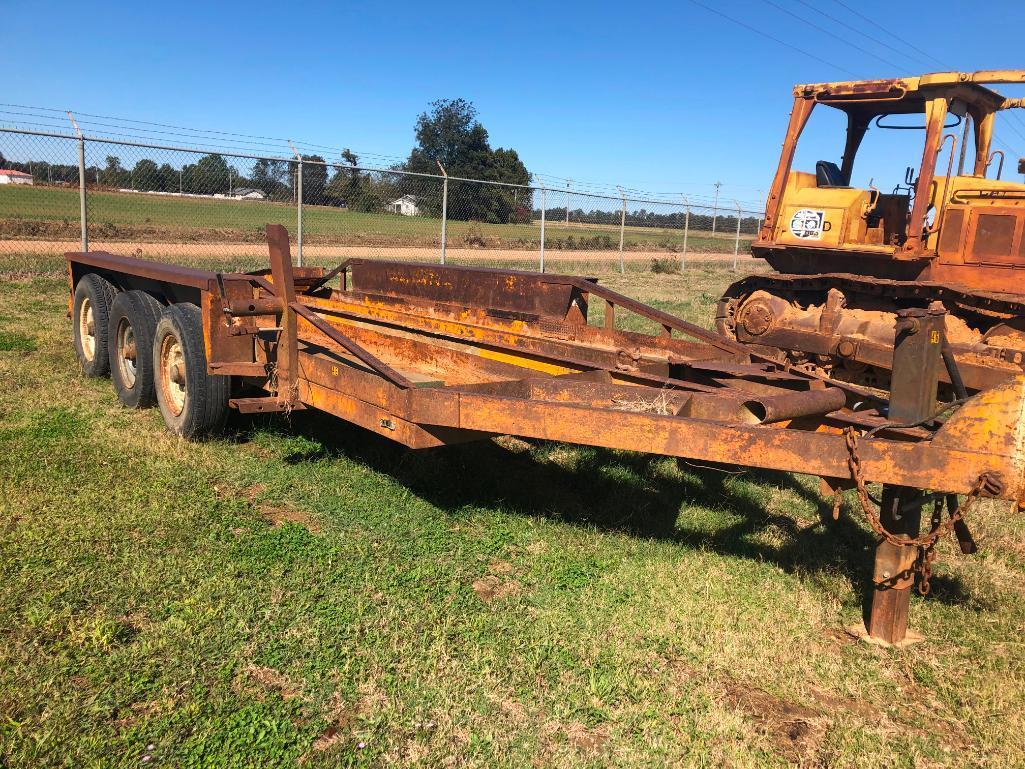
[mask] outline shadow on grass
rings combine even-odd
[[[685,546],[775,564],[789,573],[846,575],[864,596],[870,593],[875,536],[855,522],[851,499],[837,522],[832,519],[832,505],[789,473],[750,469],[736,471],[681,462],[680,473],[665,473],[665,457],[576,446],[564,465],[546,458],[566,445],[536,441],[524,442],[522,450],[509,449],[490,440],[415,452],[353,425],[315,412],[298,412],[289,418],[261,417],[255,421],[239,420],[235,439],[245,443],[255,431],[265,428],[311,439],[315,443],[283,458],[287,464],[301,464],[344,456],[391,477],[420,497],[452,515],[472,506],[498,508],[524,515],[543,516],[566,523],[677,543]],[[810,525],[767,509],[766,486],[790,490],[815,507],[820,520]],[[931,598],[944,603],[979,607],[978,601],[957,577],[933,576]],[[759,536],[774,528],[776,545]]]

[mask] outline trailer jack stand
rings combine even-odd
[[[852,634],[868,642],[884,646],[902,647],[925,639],[922,635],[907,628],[911,590],[914,586],[918,548],[913,545],[897,545],[883,538],[876,546],[871,590],[866,607],[864,623],[851,629]],[[884,485],[880,523],[891,533],[913,538],[919,535],[921,519],[921,505],[915,502],[923,497],[920,491]]]
[[[892,384],[889,417],[892,422],[915,424],[929,420],[936,413],[939,370],[944,339],[945,312],[941,304],[933,302],[928,309],[911,309],[899,311],[895,331]],[[911,591],[914,585],[919,548],[913,544],[901,544],[882,537],[876,544],[871,593],[865,615],[864,639],[884,646],[902,646],[923,639],[920,634],[908,630],[908,615]],[[922,505],[925,501],[923,491],[884,484],[878,523],[896,538],[916,539],[920,533]]]

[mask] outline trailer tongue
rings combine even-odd
[[[134,387],[151,387],[170,430],[191,438],[216,429],[229,406],[247,413],[317,408],[417,450],[504,434],[818,475],[835,495],[851,487],[879,538],[867,631],[887,644],[905,641],[909,593],[916,580],[926,591],[936,539],[952,530],[966,553],[975,549],[964,518],[978,497],[1023,500],[1025,378],[1019,377],[968,400],[951,413],[936,413],[943,311],[911,313],[895,341],[892,401],[888,404],[862,390],[755,356],[739,344],[579,277],[353,259],[330,271],[292,268],[286,229],[268,225],[271,270],[252,273],[212,273],[98,252],[68,254],[77,350],[88,373],[99,373],[82,350],[108,349],[115,381],[131,359]],[[107,331],[78,319],[109,314],[100,284],[114,292],[143,293],[167,306],[152,329],[144,314],[110,315]],[[638,314],[661,332],[653,335],[616,329],[618,314]],[[866,484],[883,483],[881,511],[873,504]],[[922,507],[934,510],[928,533],[920,534]],[[602,323],[592,325],[590,307],[595,300],[603,304]],[[132,348],[125,344],[124,324],[135,320]],[[137,350],[138,340],[150,340],[152,350]],[[147,399],[121,399],[132,406]],[[957,495],[969,495],[959,510]]]

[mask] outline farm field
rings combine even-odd
[[[189,445],[167,435],[158,412],[120,409],[108,381],[80,377],[69,342],[66,277],[52,264],[0,256],[0,513],[0,767],[162,766],[174,767],[331,766],[517,767],[658,766],[1000,767],[1025,765],[1025,519],[1001,505],[982,505],[969,522],[982,551],[970,558],[943,541],[930,597],[911,599],[914,624],[929,640],[903,650],[884,650],[854,641],[842,628],[858,621],[874,540],[851,500],[836,523],[812,479],[788,474],[708,468],[635,454],[508,438],[414,454],[351,426],[304,411],[284,417],[235,418],[224,438]],[[601,274],[610,287],[706,326],[733,271],[698,265],[685,274]]]
[[[295,229],[296,208],[266,201],[237,201],[142,194],[90,191],[88,214],[91,240],[117,242],[247,243],[262,242],[265,224],[279,223]],[[440,242],[440,220],[428,217],[356,212],[332,207],[305,205],[304,210],[304,241],[311,244],[425,247],[436,247]],[[78,238],[79,196],[76,188],[6,186],[0,189],[0,249],[4,240],[62,240]],[[451,220],[447,226],[447,244],[492,248],[537,250],[540,240],[540,224],[482,224]],[[586,250],[618,250],[619,227],[555,222],[546,224],[546,247]],[[674,252],[683,249],[683,231],[675,229],[627,226],[624,241],[625,249]],[[733,252],[734,233],[690,232],[686,246],[690,252]],[[741,235],[741,250],[746,253],[750,235]]]

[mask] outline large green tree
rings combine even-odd
[[[150,191],[163,189],[159,173],[159,168],[153,160],[143,158],[136,163],[132,172],[132,185],[134,189]]]
[[[447,99],[431,102],[429,110],[418,117],[415,128],[416,144],[405,166],[406,171],[437,174],[439,161],[449,176],[519,185],[529,185],[530,175],[514,149],[491,148],[487,131],[477,118],[477,112],[472,103],[463,99]],[[498,185],[450,182],[448,212],[451,218],[500,223],[515,221],[526,212],[517,201],[518,196],[526,199],[528,192]],[[440,195],[422,195],[417,205],[425,212],[437,214],[441,206]],[[423,183],[408,179],[406,191],[414,194]]]
[[[292,195],[291,188],[291,164],[285,160],[259,159],[254,164],[250,179],[252,186],[260,190],[271,199],[278,200],[290,200]]]
[[[359,169],[359,158],[347,147],[341,154],[342,164],[335,167],[335,173],[325,190],[325,197],[331,205],[344,206],[354,211],[371,212],[380,210],[383,203],[381,196],[370,176]]]
[[[303,162],[302,195],[304,204],[322,205],[327,202],[324,195],[328,179],[328,170],[323,157],[316,155],[302,155]]]

